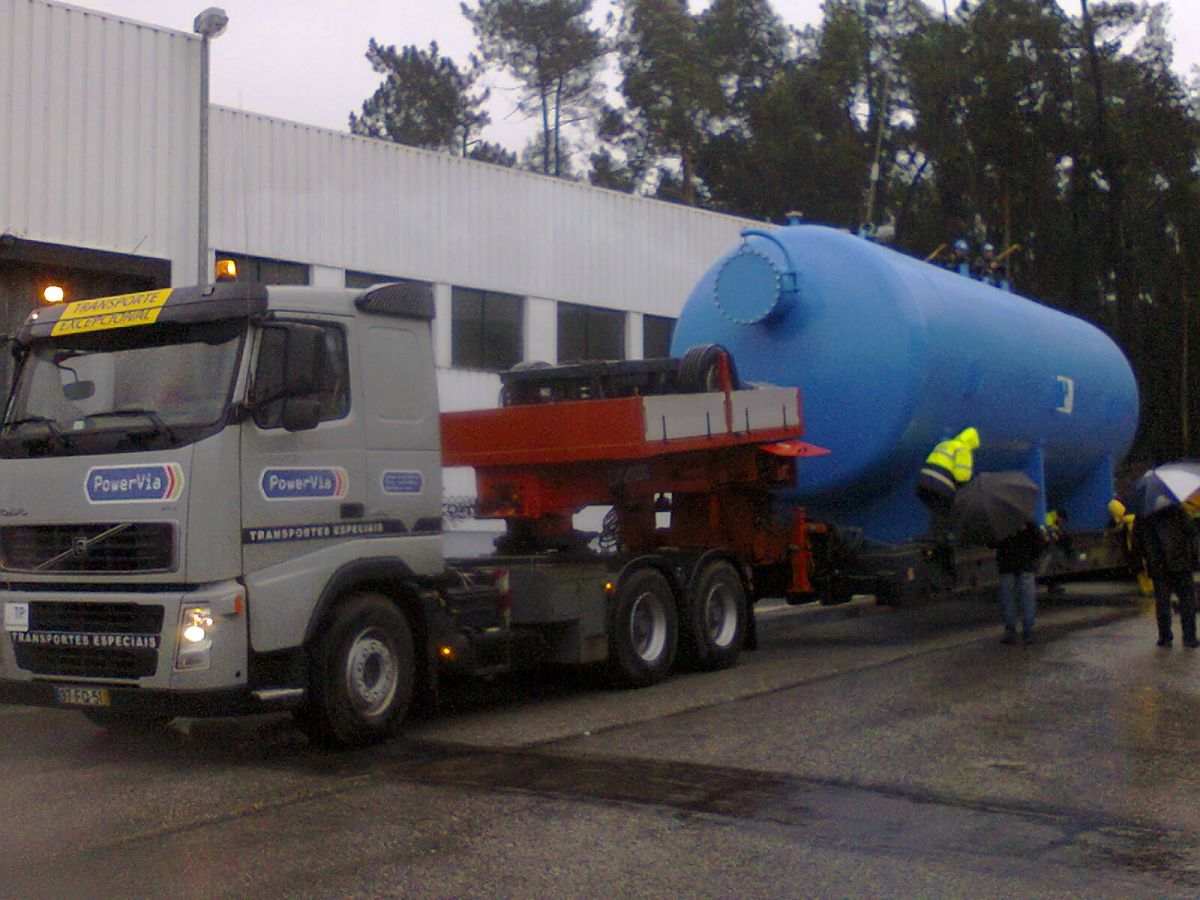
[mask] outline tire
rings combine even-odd
[[[94,724],[114,732],[127,733],[148,733],[164,729],[175,718],[172,716],[123,713],[105,709],[80,709],[81,714]]]
[[[411,704],[415,677],[415,658],[412,633],[406,616],[389,597],[374,593],[352,595],[336,609],[330,622],[317,639],[312,651],[309,691],[305,706],[297,712],[296,720],[312,741],[325,746],[337,748],[366,745],[387,739],[398,732]]]
[[[695,346],[687,350],[681,360],[678,378],[680,383],[680,389],[685,392],[711,392],[719,390],[719,361],[722,356],[727,357],[731,387],[738,390],[740,384],[734,360],[725,348],[716,344],[704,344]]]
[[[748,619],[748,602],[744,586],[735,568],[727,561],[717,560],[705,564],[693,581],[688,592],[688,620],[686,624],[686,644],[689,658],[697,669],[709,671],[727,668],[735,664],[744,645]]]
[[[651,568],[641,568],[623,578],[610,614],[608,667],[612,680],[621,687],[642,687],[661,681],[669,674],[676,655],[678,643],[678,616],[674,594],[663,575]]]

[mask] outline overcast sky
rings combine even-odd
[[[386,44],[426,46],[435,39],[443,52],[462,64],[475,45],[470,26],[461,14],[458,0],[188,0],[93,0],[73,5],[105,11],[154,25],[190,32],[195,15],[210,4],[223,7],[231,20],[225,34],[213,42],[211,96],[213,103],[345,131],[349,112],[357,112],[381,82],[363,56],[371,36]],[[1186,76],[1200,60],[1200,0],[1170,0],[1177,69]],[[511,104],[503,99],[509,88],[501,77],[492,78],[493,104],[489,107],[494,121],[485,136],[518,152],[528,139],[531,127],[510,115]],[[821,0],[771,0],[776,11],[789,24],[801,26],[819,21]],[[1078,0],[1059,0],[1065,10],[1078,15]],[[692,0],[693,9],[703,5],[703,0]],[[926,0],[935,9],[941,5],[937,0]]]

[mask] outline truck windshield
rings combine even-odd
[[[220,428],[225,422],[246,325],[242,320],[123,329],[33,342],[21,359],[7,411],[0,429],[0,456],[132,451],[179,446]]]

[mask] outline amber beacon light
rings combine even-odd
[[[236,281],[237,277],[237,269],[236,262],[231,259],[217,259],[215,266],[215,277],[216,281],[221,282]]]

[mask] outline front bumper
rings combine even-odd
[[[183,692],[101,684],[94,682],[54,682],[38,681],[0,681],[0,703],[69,709],[102,709],[117,716],[124,715],[146,717],[205,717],[261,713],[293,708],[303,700],[303,691],[255,691],[245,687]],[[61,702],[57,699],[55,687],[102,687],[107,693],[110,704],[106,707],[82,706]]]
[[[19,697],[15,702],[55,705],[54,686],[106,689],[113,704],[158,702],[128,698],[178,695],[182,705],[209,706],[203,697],[249,693],[248,613],[243,586],[230,580],[173,591],[85,591],[46,587],[0,590],[0,607],[4,612],[4,631],[0,636],[0,682],[2,695]],[[181,611],[200,607],[210,612],[212,621],[202,645],[182,641]],[[180,654],[181,645],[187,648],[186,661]]]

